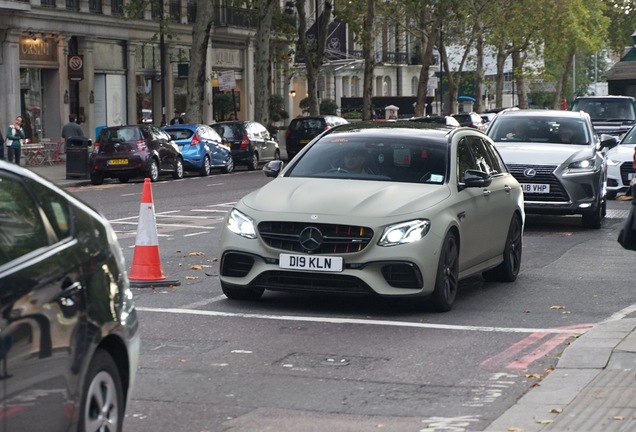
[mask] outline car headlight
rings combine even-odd
[[[568,169],[578,170],[589,171],[593,171],[595,166],[595,159],[594,157],[592,158],[578,161],[572,162],[568,165]]]
[[[379,246],[392,246],[410,243],[417,241],[424,237],[428,232],[430,228],[430,221],[418,219],[389,226],[385,228],[378,243]]]
[[[249,217],[241,212],[233,208],[230,213],[227,223],[227,228],[234,233],[243,237],[252,239],[256,238],[256,234],[254,225],[254,221]]]

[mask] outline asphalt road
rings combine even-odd
[[[396,300],[297,295],[266,292],[260,302],[233,302],[223,297],[218,280],[218,238],[223,215],[241,196],[270,180],[263,173],[240,170],[232,174],[161,181],[152,185],[163,271],[170,279],[178,279],[182,285],[167,288],[134,290],[142,328],[142,353],[136,386],[125,423],[127,431],[357,431],[481,431],[548,373],[570,341],[596,322],[624,317],[623,310],[633,304],[633,257],[615,242],[622,218],[626,216],[630,202],[610,201],[608,216],[600,230],[582,230],[579,217],[529,217],[525,228],[522,270],[516,284],[485,283],[480,277],[463,281],[453,311],[443,314],[433,313],[420,304]],[[117,230],[128,264],[132,261],[142,182],[73,188],[74,193],[103,212]]]

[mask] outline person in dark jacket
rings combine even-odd
[[[26,138],[24,131],[22,127],[23,119],[21,116],[17,116],[14,124],[9,127],[7,133],[7,139],[10,143],[7,150],[8,158],[7,156],[9,162],[14,162],[18,165],[20,165],[20,159],[22,143]]]

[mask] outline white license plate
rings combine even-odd
[[[279,267],[286,269],[317,271],[328,272],[341,272],[343,268],[343,258],[330,256],[306,255],[284,254],[280,254],[279,259]]]
[[[632,181],[631,180],[636,176],[636,173],[628,173],[628,180]]]
[[[550,185],[548,184],[521,184],[524,193],[531,193],[542,194],[549,193],[550,191]]]

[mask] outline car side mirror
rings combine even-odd
[[[600,145],[602,149],[605,148],[610,149],[614,147],[618,144],[618,139],[614,136],[605,134],[601,134],[600,137]]]
[[[264,172],[267,177],[277,177],[280,173],[282,169],[284,164],[282,160],[273,160],[275,161],[271,161],[264,166],[263,169]]]
[[[464,172],[464,182],[467,188],[473,188],[486,187],[491,184],[492,180],[491,175],[483,171],[470,169]]]

